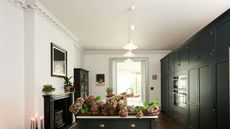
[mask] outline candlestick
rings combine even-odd
[[[38,129],[38,114],[36,114],[34,118],[35,120],[35,124],[34,129]]]
[[[33,119],[31,116],[30,121],[30,129],[33,129],[33,124],[32,126],[33,120],[31,119]]]
[[[44,117],[42,115],[40,118],[40,129],[43,129],[43,121]]]
[[[32,121],[31,125],[31,129],[35,129],[35,120],[32,116],[31,118],[31,123]]]

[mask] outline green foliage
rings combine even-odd
[[[74,76],[69,77],[65,76],[64,78],[63,76],[64,81],[64,85],[71,85],[72,83],[71,84],[70,79]]]
[[[43,85],[42,93],[43,91],[43,93],[47,93],[50,92],[55,91],[55,90],[54,86],[53,88],[51,84],[45,84],[47,85]]]
[[[149,105],[155,108],[158,106],[159,106],[159,100],[158,99],[154,99],[152,103]]]
[[[81,113],[86,113],[90,111],[90,105],[86,103],[85,102],[82,106],[82,108],[80,110]]]
[[[143,109],[143,106],[136,106],[134,109],[135,112],[138,112]]]
[[[101,98],[101,96],[96,96],[96,101],[99,101]]]
[[[143,109],[147,109],[149,106],[145,101],[143,104]]]

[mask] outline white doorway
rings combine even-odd
[[[148,94],[146,86],[148,86],[147,81],[148,83],[148,76],[147,78],[148,73],[147,72],[148,66],[148,62],[147,58],[131,58],[131,61],[127,61],[124,57],[124,59],[120,58],[112,58],[114,59],[110,59],[110,70],[111,80],[110,84],[112,84],[113,88],[114,89],[116,94],[120,94],[125,92],[129,94],[129,95],[133,95],[128,98],[128,105],[142,105],[143,102],[148,102]]]

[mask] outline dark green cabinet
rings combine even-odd
[[[188,79],[189,77],[188,82],[188,128],[191,129],[198,129],[198,124],[199,116],[198,118],[199,113],[198,106],[199,106],[199,102],[198,98],[199,94],[198,83],[198,72],[197,68],[192,68],[194,69],[189,69],[188,72]]]
[[[216,44],[216,55],[218,58],[221,57],[227,57],[228,55],[228,47],[230,47],[230,38],[229,34],[230,26],[230,17],[228,18],[227,18],[220,23],[216,25],[215,30],[215,36],[216,40],[215,38]]]
[[[184,67],[188,66],[189,62],[189,50],[190,46],[187,44],[184,46],[179,50],[180,54],[180,64],[179,62],[180,66],[180,67]]]
[[[214,51],[215,51],[214,47],[216,45],[214,45],[215,43],[213,39],[213,33],[210,29],[206,29],[208,30],[205,30],[201,32],[200,33],[197,37],[198,49],[198,55],[199,63],[205,63],[211,60],[214,55]]]
[[[149,118],[144,118],[140,119],[134,118],[125,118],[127,119],[119,118],[88,118],[78,119],[77,117],[77,121],[79,124],[79,129],[102,129],[100,128],[109,129],[127,129],[131,128],[140,129],[156,129],[156,123],[155,119]]]
[[[196,65],[199,58],[198,51],[198,42],[196,38],[193,38],[189,45],[190,46],[189,53],[189,64],[192,66]]]
[[[218,129],[230,129],[229,112],[229,77],[229,65],[228,61],[221,61],[223,62],[218,62],[216,65],[216,76],[217,94],[217,123],[218,121],[217,125]]]
[[[177,51],[173,53],[173,64],[175,69],[179,68],[181,64],[180,63],[180,53],[181,52]]]
[[[161,60],[162,69],[161,70],[163,75],[161,77],[162,91],[162,106],[166,113],[187,129],[230,129],[230,99],[229,76],[229,61],[230,33],[230,9],[223,14],[204,28],[183,43]],[[178,100],[179,96],[175,95],[175,89],[179,89],[174,87],[174,77],[179,75],[183,71],[188,73],[188,97],[186,101],[186,108],[181,108],[175,100]]]
[[[199,68],[199,87],[200,95],[199,93],[200,99],[200,112],[199,110],[200,129],[215,129],[216,125],[216,118],[215,114],[216,114],[215,100],[215,96],[214,92],[215,88],[214,89],[214,84],[213,79],[214,81],[213,72],[213,66],[211,65],[206,65]]]

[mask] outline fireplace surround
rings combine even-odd
[[[70,112],[69,111],[69,107],[73,104],[74,100],[74,93],[70,92],[66,93],[64,93],[49,95],[43,95],[44,99],[44,125],[45,129],[74,129],[76,125],[74,115]]]

